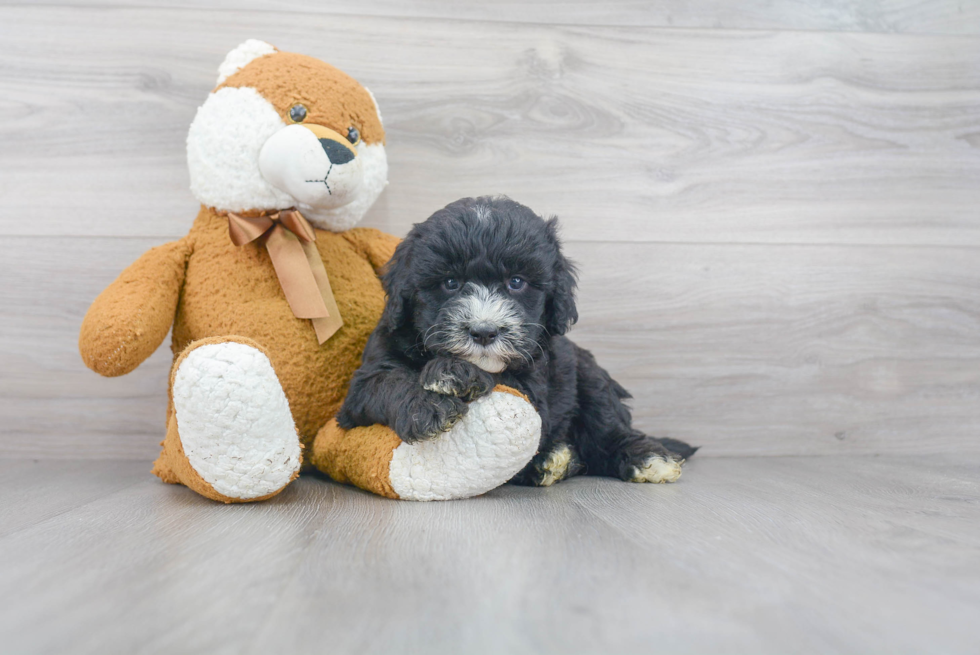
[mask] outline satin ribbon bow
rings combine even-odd
[[[279,281],[293,314],[298,318],[311,319],[320,345],[328,339],[344,324],[333,296],[322,259],[315,245],[316,233],[310,223],[296,209],[284,209],[276,212],[253,217],[226,212],[231,240],[238,247],[260,239],[269,254]]]

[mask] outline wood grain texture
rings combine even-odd
[[[83,368],[76,352],[77,328],[88,304],[122,269],[152,245],[184,235],[197,209],[187,187],[184,136],[226,50],[255,35],[326,59],[363,79],[377,94],[388,128],[392,183],[364,223],[397,234],[459,196],[502,191],[562,220],[570,254],[582,264],[581,323],[572,335],[634,392],[637,426],[704,445],[703,455],[956,452],[980,450],[980,322],[976,290],[980,281],[980,37],[673,28],[593,25],[593,3],[536,4],[525,23],[496,21],[487,13],[508,7],[461,3],[467,20],[448,19],[434,3],[376,5],[363,16],[296,3],[277,11],[101,6],[0,6],[0,233],[2,286],[0,290],[0,453],[14,457],[145,458],[155,456],[163,422],[169,354],[165,348],[123,380],[103,380]],[[881,2],[863,11],[920,15],[925,4]],[[826,2],[811,11],[846,17],[847,10]],[[934,3],[935,16],[948,14],[948,5]],[[620,3],[609,12],[643,10]],[[750,17],[755,4],[734,11]],[[720,9],[702,4],[704,17]]]
[[[564,216],[569,239],[692,242],[978,245],[980,192],[980,37],[741,31],[548,25],[245,11],[8,6],[0,8],[0,81],[5,91],[0,110],[0,181],[4,206],[0,235],[181,236],[196,212],[187,188],[184,139],[195,109],[204,100],[225,52],[245,38],[260,36],[285,48],[322,57],[355,75],[376,92],[388,129],[391,185],[364,223],[398,234],[446,203],[462,196],[504,192],[540,211]]]
[[[5,281],[0,312],[0,428],[0,450],[9,456],[99,459],[97,458],[155,457],[163,435],[170,361],[169,338],[161,349],[133,373],[121,379],[105,379],[86,369],[77,350],[78,332],[88,305],[122,270],[160,240],[138,239],[87,239],[83,238],[37,239],[9,238],[3,240],[7,253],[0,261],[0,278]]]
[[[444,0],[328,0],[149,0],[138,4],[145,7],[185,8],[189,9],[260,10],[272,13],[315,13],[333,16],[341,15],[489,21],[515,23],[696,28],[881,32],[887,33],[980,34],[980,3],[968,0],[880,0],[857,2],[838,0],[809,1],[803,0],[745,0],[735,3],[722,0],[659,0],[655,2],[647,0],[513,0],[486,2],[456,2]],[[19,0],[3,0],[0,5],[44,4],[54,6],[134,6],[133,0],[33,0],[29,3]]]
[[[0,497],[19,491],[26,466],[37,485],[71,496],[79,485],[105,489],[61,513],[44,512],[50,501],[24,498],[25,509],[39,507],[35,521],[0,533],[0,589],[15,600],[0,615],[0,640],[10,652],[105,653],[108,644],[117,652],[248,653],[272,652],[391,653],[570,653],[662,652],[843,653],[975,653],[980,643],[980,460],[975,457],[723,458],[692,460],[679,484],[631,485],[606,479],[580,478],[545,489],[503,487],[477,499],[431,504],[392,501],[306,476],[269,502],[250,506],[222,506],[150,478],[121,489],[117,482],[145,472],[146,462],[90,463],[68,472],[61,463],[0,462]]]
[[[980,267],[976,248],[885,248],[670,244],[572,243],[566,251],[581,266],[580,321],[570,334],[634,394],[636,426],[651,433],[682,438],[703,446],[701,456],[747,454],[779,455],[980,451]],[[0,314],[0,418],[5,435],[0,450],[4,456],[80,458],[150,458],[156,454],[163,427],[170,356],[168,343],[130,376],[102,379],[84,367],[77,352],[77,329],[89,303],[122,269],[158,241],[148,239],[64,238],[52,239],[0,237],[0,277],[8,281]]]
[[[22,460],[0,464],[3,479],[0,509],[0,538],[50,519],[63,520],[72,511],[94,501],[137,485],[146,485],[149,469],[146,463],[135,464],[109,460],[83,461],[62,460],[56,461]]]

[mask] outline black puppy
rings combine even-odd
[[[415,226],[397,248],[382,278],[388,298],[381,320],[367,343],[363,358],[337,419],[344,429],[380,423],[390,426],[406,443],[431,438],[447,430],[467,412],[467,402],[489,393],[498,382],[524,392],[542,418],[542,436],[537,457],[511,481],[524,484],[547,485],[576,474],[605,475],[636,482],[672,482],[680,476],[682,461],[697,450],[682,441],[652,438],[632,429],[630,411],[622,401],[631,396],[598,365],[592,355],[563,336],[578,317],[574,298],[575,268],[561,253],[555,217],[546,221],[521,204],[499,196],[456,201]]]

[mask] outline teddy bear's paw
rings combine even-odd
[[[251,500],[270,496],[285,487],[298,473],[301,462],[301,447],[285,394],[267,356],[256,348],[238,342],[223,342],[203,345],[195,348],[182,357],[173,378],[173,399],[180,442],[183,452],[191,466],[219,495],[231,500]]]
[[[467,414],[447,432],[431,439],[414,443],[402,443],[394,450],[389,469],[390,483],[400,499],[425,501],[464,498],[482,494],[506,482],[523,469],[535,454],[540,440],[541,422],[539,415],[525,398],[507,391],[496,390],[470,404]]]

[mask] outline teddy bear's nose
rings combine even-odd
[[[351,149],[331,139],[324,138],[320,138],[319,141],[329,160],[332,164],[341,165],[349,162],[354,159],[355,155]]]

